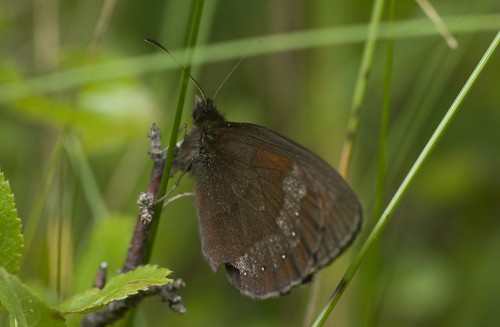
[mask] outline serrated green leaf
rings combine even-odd
[[[130,295],[138,293],[141,290],[146,290],[151,286],[157,286],[164,285],[172,280],[166,277],[171,272],[165,268],[160,268],[154,265],[145,265],[125,274],[119,275],[111,279],[102,290],[95,288],[86,291],[76,295],[61,304],[58,309],[64,314],[75,313],[86,313],[99,310],[112,301],[123,299]]]
[[[19,326],[26,327],[30,326],[45,327],[52,327],[65,326],[65,319],[56,311],[50,308],[43,302],[31,293],[29,289],[15,276],[10,274],[4,269],[0,267],[0,302],[10,315],[11,326]]]
[[[18,217],[17,211],[15,206],[14,197],[11,191],[9,183],[5,181],[3,173],[0,171],[0,267],[4,267],[9,273],[15,274],[18,272],[23,252],[24,245],[21,230],[21,221]]]

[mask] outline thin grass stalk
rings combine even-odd
[[[325,306],[314,322],[313,326],[322,326],[338,301],[341,295],[368,254],[374,244],[380,236],[398,205],[403,198],[411,183],[424,163],[426,161],[444,133],[463,102],[466,96],[489,60],[500,42],[500,31],[496,36],[452,104],[421,152],[393,197],[379,219],[377,223],[361,249],[349,267],[341,281]]]

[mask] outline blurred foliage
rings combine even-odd
[[[62,1],[0,1],[0,146],[0,165],[10,183],[27,238],[21,277],[46,300],[55,303],[90,285],[102,259],[110,262],[109,271],[120,268],[135,220],[137,194],[146,188],[151,165],[147,135],[151,122],[156,122],[168,136],[179,85],[180,69],[163,53],[142,41],[149,36],[165,44],[183,63],[182,49],[190,3],[186,1]],[[337,326],[491,326],[500,324],[496,303],[499,295],[500,253],[500,163],[499,56],[497,52],[468,97],[462,109],[394,215],[394,219],[328,322]],[[229,120],[257,123],[273,129],[310,148],[336,166],[345,135],[346,123],[372,3],[368,1],[206,1],[200,35],[200,50],[192,73],[208,95],[213,94],[226,75],[257,37],[262,40],[232,76],[216,100],[219,108]],[[415,2],[397,2],[396,12],[393,72],[386,200],[391,196],[500,27],[500,6],[497,0],[440,0],[432,3],[458,41],[458,49],[450,49]],[[301,326],[311,287],[301,287],[282,298],[261,302],[242,297],[226,280],[222,268],[214,275],[202,257],[192,199],[182,199],[170,205],[164,213],[151,263],[167,267],[188,283],[182,294],[188,313],[178,317],[157,299],[146,299],[132,319],[136,326]],[[379,128],[386,57],[385,38],[377,47],[348,180],[363,202],[367,219],[360,243],[372,225]],[[317,304],[322,304],[332,292],[348,264],[351,251],[321,273],[322,291]],[[192,190],[190,178],[184,178],[178,192]],[[288,40],[294,33],[317,32],[310,36]],[[184,122],[191,124],[188,106]]]

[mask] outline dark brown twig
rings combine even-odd
[[[94,287],[101,289],[103,289],[106,283],[107,277],[107,264],[106,262],[102,262],[100,265],[98,272],[96,275],[93,286]]]
[[[143,208],[141,208],[137,218],[133,236],[132,237],[124,264],[122,268],[122,272],[128,272],[143,264],[148,244],[147,239],[151,224],[149,223],[143,223]],[[148,135],[151,141],[151,149],[150,154],[153,161],[153,166],[149,184],[147,189],[146,196],[157,197],[160,187],[165,161],[165,153],[162,149],[161,142],[161,136],[160,131],[157,125],[153,124],[150,132]]]

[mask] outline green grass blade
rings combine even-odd
[[[190,78],[191,63],[192,53],[190,52],[187,58],[187,64],[184,68],[183,75],[181,79],[181,85],[174,120],[172,126],[167,155],[158,197],[162,197],[166,192],[170,175],[170,171],[172,166],[174,151],[176,146],[178,133],[188,85]],[[194,48],[196,44],[203,8],[204,0],[196,0],[193,4],[191,19],[189,26],[189,31],[186,37],[186,44],[188,49]],[[146,262],[148,262],[151,254],[160,218],[162,211],[163,201],[160,201],[156,206],[148,241],[148,249],[146,257]]]

